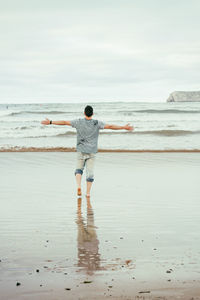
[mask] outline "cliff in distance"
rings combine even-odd
[[[169,96],[167,100],[167,102],[200,102],[200,91],[173,91]]]

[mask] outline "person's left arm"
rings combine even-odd
[[[61,120],[59,121],[52,121],[54,120],[50,121],[47,117],[45,120],[41,121],[41,124],[46,125],[51,125],[49,124],[58,125],[65,125],[72,126],[70,121]]]

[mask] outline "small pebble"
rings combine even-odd
[[[65,290],[71,290],[71,288],[65,288]]]
[[[16,286],[20,286],[21,284],[22,283],[18,282],[17,281]]]
[[[36,272],[39,272],[39,269],[36,269]]]
[[[92,283],[92,281],[84,281],[83,283],[85,284]]]

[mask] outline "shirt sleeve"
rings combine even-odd
[[[70,121],[71,125],[73,128],[77,128],[78,126],[79,119],[75,119]]]
[[[98,125],[99,129],[104,129],[105,125],[106,124],[102,121],[98,121]]]

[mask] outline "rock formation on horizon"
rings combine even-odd
[[[170,94],[167,100],[167,102],[200,102],[200,91],[175,91]]]

